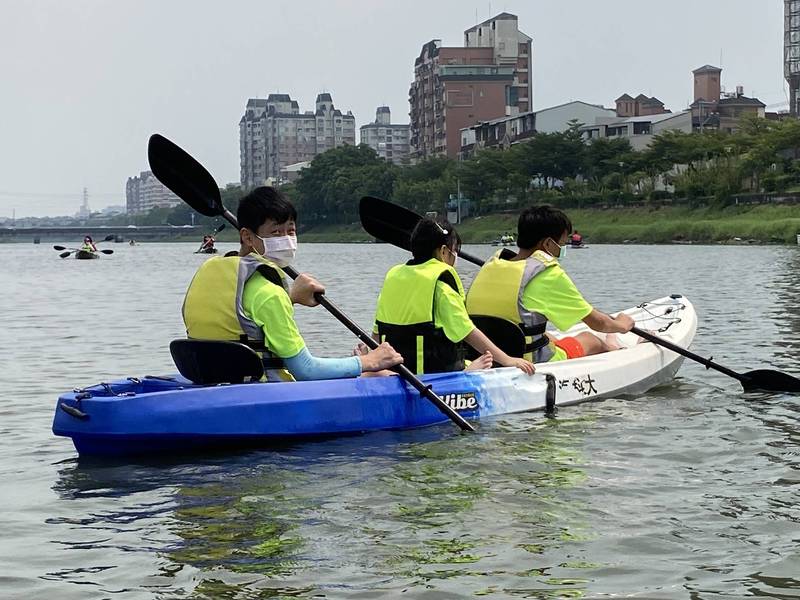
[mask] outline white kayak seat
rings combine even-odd
[[[264,375],[264,365],[260,356],[250,347],[240,342],[212,340],[188,339],[175,339],[170,344],[170,352],[174,362],[181,375],[194,383],[202,385],[233,384],[260,381]]]

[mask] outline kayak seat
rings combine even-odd
[[[250,382],[257,382],[264,376],[264,368],[261,357],[252,349],[246,345],[238,342],[213,340],[185,339],[175,339],[170,344],[170,350],[173,360],[181,375],[196,384],[209,385],[226,383],[231,384]]]
[[[526,342],[525,335],[519,325],[503,318],[479,315],[469,315],[475,326],[479,329],[497,346],[507,354],[512,357],[522,357],[525,353]],[[478,353],[471,347],[467,345],[467,358],[472,361],[478,357]]]

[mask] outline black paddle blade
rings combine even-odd
[[[224,229],[225,229],[226,225],[225,223],[221,223],[217,228],[214,233],[218,233]]]
[[[148,158],[151,169],[156,178],[195,210],[206,216],[217,216],[222,215],[224,211],[218,186],[214,179],[204,167],[186,152],[174,143],[159,134],[154,134],[149,138],[148,149]]]
[[[58,251],[62,251],[67,250],[67,248],[63,246],[58,245],[54,245],[53,248]]]
[[[114,253],[114,250],[110,249],[102,249],[98,251],[104,254],[110,255]]]
[[[66,251],[68,252],[64,252],[59,255],[62,259],[67,257],[71,255],[72,253],[72,251]]]
[[[743,377],[740,381],[745,391],[793,392],[794,393],[800,393],[800,379],[779,371],[762,369],[748,372],[743,374]]]
[[[410,210],[400,206],[375,197],[366,196],[361,198],[359,205],[360,220],[365,231],[375,238],[409,251],[411,250],[410,237],[413,230],[422,217]]]

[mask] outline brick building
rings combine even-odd
[[[469,29],[464,32],[465,47],[443,47],[440,40],[432,40],[424,45],[415,63],[415,79],[409,91],[411,126],[411,154],[415,159],[438,155],[457,156],[461,146],[460,130],[480,122],[530,111],[532,106],[532,78],[531,73],[532,39],[518,29],[517,16],[507,13],[502,13]]]

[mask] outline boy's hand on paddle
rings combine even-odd
[[[366,354],[360,356],[362,367],[362,371],[379,371],[393,367],[403,362],[403,357],[387,342],[383,342],[376,348],[370,351]]]
[[[314,296],[315,293],[325,293],[325,287],[309,274],[301,273],[294,281],[289,292],[290,298],[294,304],[299,304],[311,307],[318,305],[318,303]]]
[[[627,333],[635,326],[635,322],[628,314],[624,313],[618,313],[614,320],[622,329],[618,333]]]

